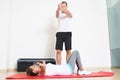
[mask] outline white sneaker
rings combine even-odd
[[[79,69],[78,74],[81,75],[87,75],[92,73],[86,70],[84,70],[80,71]]]

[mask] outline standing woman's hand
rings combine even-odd
[[[61,10],[61,4],[58,4],[58,10],[57,8],[58,11]]]

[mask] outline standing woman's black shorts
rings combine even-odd
[[[71,41],[72,36],[72,32],[57,32],[56,35],[56,50],[63,50],[63,43],[65,43],[65,50],[71,50],[72,49],[71,46],[72,39]]]

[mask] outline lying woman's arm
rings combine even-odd
[[[42,61],[42,63],[39,63],[40,69],[41,67],[40,74],[40,75],[44,76],[46,71],[46,66],[45,61]]]
[[[46,66],[41,66],[41,70],[40,73],[43,77],[45,74],[46,70]]]

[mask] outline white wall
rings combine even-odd
[[[8,42],[8,35],[9,23],[10,25],[9,20],[10,20],[9,13],[9,8],[10,4],[9,6],[9,0],[0,0],[0,69],[6,69],[7,67],[7,56]]]
[[[75,8],[74,10],[72,9],[74,13],[74,30],[73,41],[73,45],[74,49],[79,49],[80,52],[82,57],[82,61],[85,66],[94,66],[98,67],[103,66],[110,66],[111,64],[110,59],[109,42],[108,28],[107,15],[106,1],[104,0],[83,0],[85,1],[79,0],[81,1],[77,1],[72,4]]]
[[[0,30],[4,24],[5,25],[6,22],[8,23],[10,22],[9,26],[5,27],[9,29],[8,31],[6,30],[6,34],[8,32],[8,36],[4,34],[5,38],[0,37],[0,39],[6,40],[9,39],[9,43],[5,42],[4,43],[4,44],[8,44],[4,49],[8,47],[7,51],[1,51],[0,53],[2,52],[6,53],[4,55],[9,60],[8,64],[6,63],[10,69],[15,68],[16,68],[17,59],[22,58],[30,58],[51,57],[55,57],[55,48],[54,50],[55,44],[55,36],[57,24],[57,21],[55,17],[55,13],[57,6],[58,3],[62,1],[63,0],[8,0],[10,9],[8,11],[10,15],[5,18],[11,19],[10,20],[10,21],[4,21],[4,23],[0,25]],[[67,0],[68,2],[69,8],[73,14],[73,34],[72,38],[73,38],[72,42],[73,50],[75,49],[79,50],[81,55],[82,61],[84,66],[89,67],[110,67],[110,58],[109,43],[107,15],[106,5],[106,1],[104,0]],[[4,17],[3,16],[0,20],[4,19]],[[0,13],[3,12],[0,9]],[[66,60],[61,61],[64,63],[65,61]],[[7,1],[5,4],[8,5]],[[5,10],[3,7],[1,9]],[[3,56],[0,56],[0,60],[1,58]],[[2,34],[5,33],[5,32],[2,32]],[[3,62],[0,63],[1,64],[3,64]],[[65,56],[65,54],[62,55]],[[7,56],[5,55],[8,54]]]

